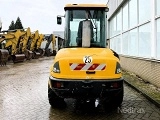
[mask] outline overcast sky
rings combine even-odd
[[[39,30],[39,33],[45,34],[49,34],[53,32],[54,31],[62,31],[64,30],[64,26],[62,25],[57,25],[56,18],[57,15],[64,15],[64,8],[65,4],[72,3],[102,3],[107,4],[107,1],[109,0],[0,0],[0,18],[2,22],[2,30],[7,30],[13,19],[14,23],[19,15],[20,18],[24,28],[30,27],[32,32],[38,30]]]

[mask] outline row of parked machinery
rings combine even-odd
[[[36,59],[45,55],[48,56],[57,54],[56,53],[56,40],[57,40],[55,35],[51,34],[48,36],[47,36],[43,34],[39,34],[39,32],[37,29],[35,32],[31,32],[30,27],[26,28],[28,29],[21,29],[2,31],[0,33],[0,62],[1,66],[6,65],[6,62],[9,60],[13,60],[13,63],[22,62],[25,60]],[[52,45],[49,44],[53,43],[52,44]]]

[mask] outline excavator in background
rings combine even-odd
[[[44,34],[40,34],[38,39],[36,43],[36,51],[39,52],[41,57],[43,57],[45,53],[45,50],[41,48],[41,45],[44,40],[45,39]]]
[[[19,55],[19,49],[18,49],[20,41],[22,35],[23,35],[25,34],[21,31],[23,30],[18,29],[17,30],[13,30],[1,31],[4,33],[0,35],[2,39],[3,38],[5,41],[6,39],[5,48],[6,50],[4,51],[8,50],[10,56],[9,56],[13,61],[15,63],[24,61],[25,57],[25,55],[20,53]],[[3,50],[1,50],[2,55],[3,54]]]
[[[6,64],[8,60],[9,54],[8,50],[4,49],[0,49],[0,65],[2,66],[6,65]]]
[[[46,41],[45,50],[45,55],[48,56],[55,56],[56,55],[55,44],[56,39],[54,35],[55,34],[50,34],[50,35],[46,37],[47,43]],[[52,44],[52,45],[51,46],[51,44]]]
[[[25,59],[29,60],[33,58],[39,58],[39,57],[44,55],[45,51],[44,49],[41,49],[41,45],[45,38],[43,34],[39,34],[39,32],[38,30],[33,33],[32,34],[29,26],[26,30],[22,29],[10,30],[5,30],[0,33],[0,64],[2,65],[6,65],[6,62],[11,59],[12,59],[14,63],[18,62],[22,62]]]
[[[21,53],[24,53],[27,60],[28,60],[32,59],[33,53],[33,52],[27,49],[27,44],[28,46],[29,39],[31,39],[31,34],[32,36],[31,31],[29,26],[26,31],[23,32],[26,34],[23,35],[20,41],[19,48]]]
[[[38,59],[41,55],[36,49],[36,44],[39,38],[39,32],[37,29],[34,33],[32,33],[30,41],[29,39],[28,48],[27,49],[33,52],[32,58],[34,59]]]
[[[64,39],[62,38],[58,35],[56,35],[55,38],[56,39],[55,43],[55,47],[56,53],[62,48],[63,48],[64,44]]]
[[[6,40],[13,39],[14,37],[15,36],[10,34],[6,35],[7,34],[3,35],[5,34],[0,34],[0,65],[2,66],[6,65],[6,64],[8,60],[9,54],[9,52],[6,48],[5,50],[5,46]]]
[[[8,50],[4,49],[5,45],[5,40],[3,36],[1,36],[2,34],[0,34],[0,64],[2,66],[6,65],[6,64],[8,60],[9,54]],[[0,33],[1,33],[2,25],[1,18],[0,21]],[[9,39],[13,38],[13,36],[8,36],[8,40]]]
[[[24,31],[25,33],[22,37],[21,41],[19,45],[21,52],[22,53],[24,53],[26,57],[27,60],[29,60],[36,57],[37,58],[38,58],[37,55],[40,56],[43,56],[45,52],[44,50],[40,48],[41,44],[44,39],[44,35],[43,34],[39,34],[38,31],[38,30],[34,33],[32,35],[30,28],[28,27],[26,31]],[[27,45],[29,47],[30,45],[30,49],[27,49]],[[40,52],[40,55],[39,54]]]
[[[57,35],[51,34],[48,36],[46,36],[46,40],[47,40],[45,47],[45,55],[48,56],[55,56],[58,51],[62,48],[63,44],[63,39]]]

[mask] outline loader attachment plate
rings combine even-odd
[[[39,52],[41,57],[43,57],[45,53],[45,50],[40,48],[41,49],[38,49]]]
[[[25,58],[25,54],[15,54],[17,55],[12,55],[13,64],[14,63],[23,62]]]
[[[38,52],[33,52],[33,55],[32,57],[33,59],[37,59],[42,55]]]
[[[8,60],[9,54],[8,50],[4,49],[0,49],[0,65],[2,66],[6,65],[6,63]]]
[[[52,53],[50,49],[46,49],[45,52],[45,56],[49,57],[49,55],[50,57]]]
[[[33,53],[32,51],[28,50],[26,50],[25,53],[26,59],[28,60],[32,59]]]

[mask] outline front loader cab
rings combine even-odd
[[[107,11],[106,8],[106,6],[97,6],[95,7],[91,5],[91,6],[83,7],[77,4],[73,4],[73,5],[68,4],[64,9],[65,9],[65,33],[64,37],[65,41],[65,46],[66,48],[75,47],[80,47],[85,48],[96,47],[105,48],[106,46],[106,16],[105,12]],[[61,24],[61,19],[58,15],[57,19],[57,23],[60,24]]]

